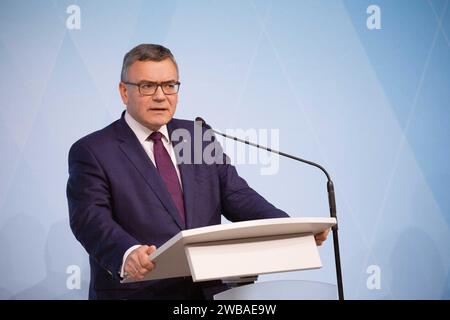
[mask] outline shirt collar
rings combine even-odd
[[[143,144],[148,138],[153,131],[148,128],[144,126],[136,120],[126,111],[124,117],[126,122],[138,139],[141,144]],[[166,125],[163,125],[158,131],[163,135],[163,139],[167,140],[165,141],[170,143],[170,139],[168,139],[169,135],[168,134],[168,130]]]

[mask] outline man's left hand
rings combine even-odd
[[[324,231],[315,235],[314,237],[315,237],[316,244],[317,246],[321,246],[323,242],[327,239],[328,234],[330,230],[331,229],[328,229]]]

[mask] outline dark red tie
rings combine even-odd
[[[177,208],[184,222],[185,218],[185,211],[184,206],[183,195],[179,180],[173,163],[171,159],[169,154],[163,144],[162,140],[162,134],[159,132],[153,132],[149,137],[153,142],[153,148],[154,156],[157,168],[160,175],[165,183],[168,190]]]

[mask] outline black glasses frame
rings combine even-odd
[[[124,81],[122,81],[123,84],[137,86],[140,94],[144,96],[151,96],[155,94],[158,89],[158,87],[161,87],[161,89],[165,95],[173,95],[178,93],[179,92],[179,88],[181,84],[179,81],[175,82],[170,81],[168,82],[162,82],[158,83],[154,82],[147,82],[135,83]],[[146,93],[147,94],[142,93],[142,87],[143,85],[147,85],[149,84],[156,85],[154,92],[150,94]],[[167,84],[172,84],[176,86],[176,92],[170,93],[166,93],[164,90],[164,85],[169,85]]]

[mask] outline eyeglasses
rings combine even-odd
[[[174,82],[172,81],[160,83],[148,82],[134,83],[122,81],[124,84],[137,86],[141,95],[148,96],[154,95],[160,86],[164,94],[168,95],[172,95],[178,93],[180,85],[180,82]]]

